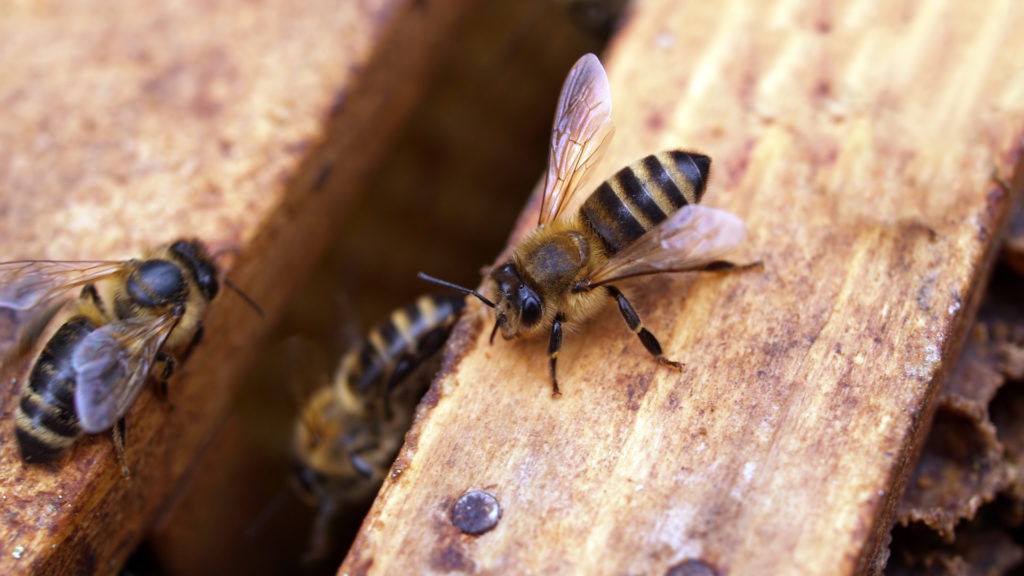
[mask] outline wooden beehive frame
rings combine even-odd
[[[598,171],[605,174],[647,152],[668,147],[697,148],[716,159],[706,203],[738,213],[749,225],[750,239],[739,259],[764,259],[764,272],[651,279],[625,287],[646,324],[687,367],[681,375],[654,364],[611,309],[566,339],[560,358],[563,398],[549,398],[544,340],[489,344],[487,310],[474,304],[453,335],[449,360],[341,571],[345,573],[396,573],[414,566],[424,571],[486,573],[661,573],[709,568],[717,573],[857,573],[881,568],[894,509],[931,417],[934,397],[959,346],[1007,219],[1011,196],[991,176],[1014,174],[1024,116],[1015,28],[1024,22],[1024,12],[1006,2],[978,9],[930,2],[900,9],[847,4],[803,8],[788,4],[681,5],[667,1],[637,3],[604,58],[611,78],[617,133]],[[496,528],[478,537],[462,533],[450,520],[451,505],[472,488],[489,492],[503,508]],[[525,212],[511,242],[536,222],[534,202]]]

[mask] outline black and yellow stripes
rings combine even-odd
[[[394,311],[389,318],[370,331],[364,343],[350,354],[355,356],[354,361],[344,362],[350,373],[342,375],[348,386],[359,395],[371,390],[387,390],[440,348],[443,344],[456,315],[464,305],[464,297],[460,295],[428,295],[421,297],[412,304]]]
[[[627,166],[609,178],[596,189],[580,208],[580,217],[599,237],[608,256],[612,255],[631,243],[685,205],[699,203],[703,195],[710,168],[710,157],[699,154],[673,150],[647,156]]]
[[[30,462],[46,462],[54,460],[69,447],[82,434],[75,408],[75,383],[76,373],[72,365],[73,351],[80,341],[98,327],[87,316],[75,316],[61,326],[44,347],[28,376],[28,381],[22,392],[15,419],[16,436],[23,458]]]

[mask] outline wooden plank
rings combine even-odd
[[[128,416],[128,458],[134,477],[123,480],[106,434],[80,441],[63,467],[25,466],[19,459],[10,422],[20,385],[14,380],[4,389],[2,409],[7,424],[0,428],[0,496],[5,508],[0,525],[0,573],[116,572],[167,503],[226,414],[241,375],[260,340],[333,231],[334,223],[420,93],[437,45],[467,3],[458,0],[338,2],[222,2],[113,3],[100,10],[76,2],[19,3],[5,8],[0,24],[0,97],[6,113],[0,129],[0,211],[6,224],[0,230],[0,261],[18,258],[96,259],[129,257],[180,236],[198,236],[216,249],[236,248],[237,256],[223,259],[228,275],[267,310],[263,320],[226,290],[208,313],[205,340],[170,383],[173,411],[145,391]],[[7,362],[3,376],[20,380],[23,368]]]
[[[973,573],[1008,573],[1024,559],[1024,549],[1012,537],[1020,528],[1021,519],[1005,511],[1019,509],[1022,495],[1021,450],[1024,445],[1024,429],[1020,415],[1024,406],[1024,391],[1014,384],[1024,378],[1024,307],[1019,296],[1024,292],[1024,277],[1013,273],[1005,266],[997,266],[955,366],[938,395],[933,423],[898,509],[897,524],[893,529],[886,575],[912,574],[942,566],[948,572]]]
[[[563,9],[548,0],[491,0],[473,5],[449,34],[450,46],[442,50],[435,75],[408,122],[365,184],[366,192],[337,223],[340,230],[292,298],[249,372],[231,417],[198,462],[187,491],[151,534],[146,548],[165,574],[225,573],[280,574],[300,570],[299,561],[308,550],[315,509],[300,500],[286,484],[291,467],[290,438],[302,397],[332,375],[343,336],[355,337],[429,288],[414,276],[420,268],[466,283],[475,282],[478,269],[500,250],[546,158],[545,148],[556,93],[568,68],[580,53],[595,49],[596,42],[567,19]],[[311,574],[338,568],[373,498],[339,512],[332,533],[332,553],[301,570]],[[296,355],[308,359],[303,369],[295,370]],[[298,336],[305,346],[294,346]]]
[[[705,4],[653,1],[638,3],[607,55],[618,130],[598,171],[604,175],[649,151],[670,147],[698,148],[716,159],[706,203],[735,212],[747,221],[750,236],[738,260],[763,259],[764,271],[729,275],[659,277],[622,286],[670,356],[687,364],[681,375],[653,363],[611,308],[569,337],[559,357],[563,397],[551,400],[544,340],[486,343],[493,320],[475,303],[454,332],[448,360],[403,451],[339,573],[620,573],[848,574],[879,570],[885,561],[884,540],[932,413],[936,394],[955,356],[1009,213],[1009,194],[992,181],[991,174],[1012,175],[1024,126],[1023,79],[1018,66],[1024,9],[1008,1],[975,6],[935,1],[890,8],[862,1],[806,8],[786,2]],[[451,523],[452,504],[468,490],[486,490],[502,508],[496,528],[479,536],[464,534]],[[536,201],[524,212],[512,242],[536,220]]]

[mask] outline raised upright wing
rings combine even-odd
[[[127,411],[145,383],[159,351],[167,337],[179,320],[175,314],[166,314],[154,320],[146,321],[132,320],[107,324],[90,333],[75,349],[71,363],[76,370],[75,406],[82,430],[90,434],[101,432],[113,426]]]
[[[682,207],[648,232],[618,252],[592,274],[584,284],[587,289],[624,278],[649,274],[695,270],[722,259],[742,243],[746,235],[745,225],[739,218],[728,212],[695,204],[690,204]]]
[[[563,86],[556,110],[552,132],[547,170],[545,175],[540,215],[538,225],[555,220],[584,180],[586,172],[598,158],[597,154],[612,132],[610,89],[606,73],[597,57],[592,54],[586,54],[578,60],[569,73]]]
[[[0,307],[24,310],[40,305],[62,295],[71,288],[99,280],[117,273],[123,269],[126,261],[65,261],[25,260],[0,263]]]

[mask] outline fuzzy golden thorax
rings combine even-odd
[[[495,268],[490,275],[495,284],[495,318],[504,338],[529,337],[548,330],[560,312],[569,322],[579,322],[592,315],[604,300],[595,292],[576,290],[577,284],[588,277],[605,259],[594,233],[573,218],[569,218],[540,226],[527,235],[518,245],[509,261]]]

